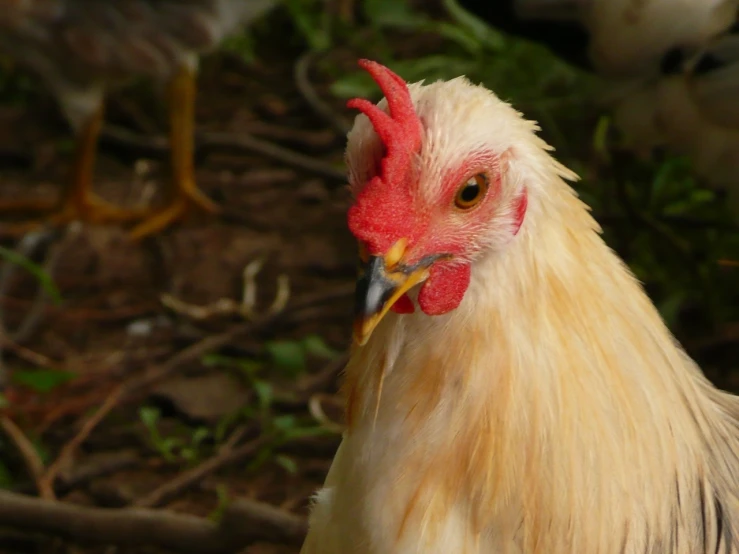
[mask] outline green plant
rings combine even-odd
[[[149,440],[153,448],[168,462],[182,462],[188,465],[192,465],[201,459],[204,454],[204,442],[213,436],[206,427],[197,427],[191,431],[188,442],[179,437],[170,436],[166,437],[160,433],[158,426],[161,414],[157,408],[144,406],[139,409],[139,417],[149,433]]]
[[[264,345],[264,357],[260,359],[248,359],[211,355],[204,358],[203,362],[212,367],[235,370],[248,382],[255,394],[255,403],[244,407],[236,413],[223,418],[217,424],[213,433],[214,440],[219,443],[225,440],[228,430],[234,427],[239,421],[258,422],[263,435],[267,436],[271,439],[260,449],[248,467],[253,470],[270,461],[282,466],[288,473],[296,472],[296,464],[290,457],[276,453],[276,449],[288,442],[307,437],[331,434],[307,415],[281,414],[275,410],[275,401],[290,394],[277,390],[273,382],[277,376],[292,380],[306,371],[309,357],[326,360],[335,359],[340,353],[329,347],[320,336],[312,334],[296,340],[288,339],[269,341]]]
[[[303,37],[311,50],[320,51],[328,49],[333,43],[335,21],[329,11],[325,9],[325,2],[321,0],[285,0],[284,4],[296,28]]]
[[[20,267],[32,275],[39,283],[39,284],[52,300],[53,302],[57,303],[61,302],[61,295],[59,290],[56,286],[51,277],[42,267],[25,257],[10,249],[0,246],[0,258],[9,263],[12,263]]]
[[[14,384],[23,386],[39,393],[47,393],[64,384],[74,379],[77,374],[67,371],[48,369],[23,370],[17,369],[11,372],[11,380]]]

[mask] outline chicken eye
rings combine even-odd
[[[457,192],[455,198],[455,205],[459,208],[465,210],[470,209],[477,205],[484,197],[487,192],[489,185],[487,175],[483,173],[479,173],[467,180],[460,188]]]

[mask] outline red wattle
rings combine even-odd
[[[404,294],[391,306],[391,310],[399,314],[409,314],[414,312],[415,310],[413,303],[407,294]]]
[[[430,268],[430,275],[427,281],[423,284],[418,296],[418,302],[423,312],[429,315],[440,315],[452,311],[459,306],[469,285],[471,276],[471,268],[470,264],[458,265],[453,265],[443,262],[438,262]]]

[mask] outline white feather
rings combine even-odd
[[[354,349],[346,371],[350,423],[322,491],[316,497],[303,554],[583,554],[738,554],[739,529],[739,401],[713,388],[676,343],[632,273],[601,240],[597,224],[564,180],[576,177],[550,157],[547,145],[535,135],[536,127],[488,91],[461,79],[409,87],[424,128],[419,193],[435,195],[440,172],[480,147],[511,153],[503,170],[502,204],[526,187],[530,204],[521,230],[515,237],[494,218],[482,243],[484,250],[473,266],[471,284],[459,308],[442,316],[390,314],[381,322],[366,345]],[[359,115],[349,136],[347,156],[352,186],[358,188],[378,155],[378,140],[365,116]],[[380,399],[377,384],[378,371],[385,375]]]

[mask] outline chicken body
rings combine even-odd
[[[214,48],[226,36],[257,17],[275,4],[276,0],[113,0],[102,2],[95,0],[0,0],[0,51],[27,67],[43,80],[58,100],[63,112],[77,134],[77,152],[70,189],[58,219],[78,218],[97,221],[135,218],[143,215],[142,210],[123,210],[106,204],[92,194],[92,176],[97,139],[103,118],[104,93],[107,88],[140,76],[146,76],[166,84],[170,109],[173,185],[172,203],[163,210],[152,215],[133,232],[133,236],[140,237],[160,230],[184,215],[189,208],[196,207],[212,212],[217,208],[195,185],[192,166],[195,86],[198,56]],[[5,210],[17,209],[25,204],[10,203]]]
[[[739,399],[714,388],[675,341],[634,276],[601,239],[599,227],[565,181],[576,177],[552,158],[536,127],[489,91],[461,79],[408,87],[420,126],[420,142],[409,151],[405,171],[389,170],[400,147],[383,143],[367,117],[359,115],[348,138],[347,161],[356,203],[350,212],[350,228],[360,242],[365,269],[357,295],[357,340],[345,372],[346,431],[322,489],[316,495],[303,554],[573,554],[660,554],[739,553]],[[480,183],[478,175],[487,175],[491,188],[472,209],[457,192]],[[400,93],[386,82],[382,88],[389,98]],[[402,108],[389,109],[395,121]],[[409,303],[399,309],[404,290]],[[388,112],[386,99],[377,106]],[[375,113],[375,126],[384,124]]]
[[[593,69],[603,78],[609,91],[605,100],[614,111],[616,125],[634,149],[647,153],[658,147],[666,147],[693,160],[697,172],[710,186],[728,189],[731,201],[739,215],[739,147],[739,123],[735,99],[739,91],[739,28],[736,24],[739,8],[738,0],[505,0],[502,11],[493,3],[476,0],[460,0],[461,5],[492,24],[548,45],[562,57],[582,67]]]

